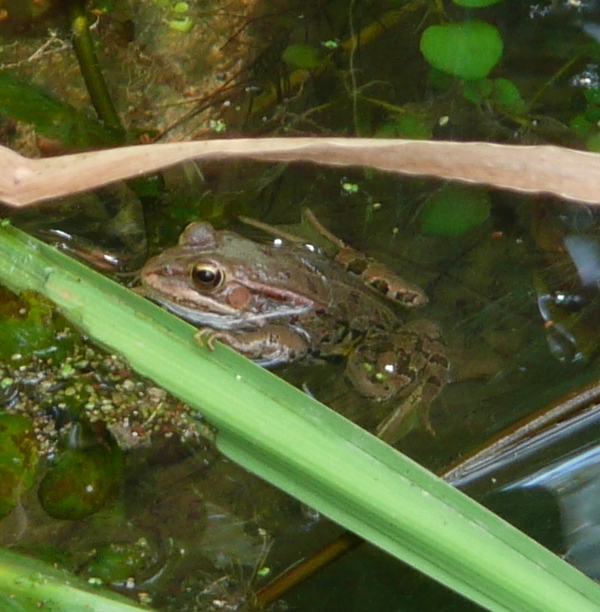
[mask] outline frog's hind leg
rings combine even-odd
[[[418,320],[404,326],[400,331],[412,335],[416,334],[419,339],[419,348],[416,355],[413,355],[412,365],[418,373],[416,386],[401,401],[400,405],[386,418],[377,426],[376,435],[382,439],[392,444],[398,441],[404,429],[403,424],[411,416],[418,417],[421,423],[430,434],[436,435],[429,418],[429,408],[448,381],[449,373],[449,362],[446,355],[446,348],[440,328],[433,321],[423,320]]]
[[[348,359],[346,373],[361,394],[378,401],[390,401],[397,398],[396,406],[392,413],[381,422],[375,434],[389,443],[395,443],[412,425],[417,415],[428,431],[434,433],[429,418],[429,407],[447,382],[449,366],[441,330],[434,322],[426,320],[416,320],[405,325],[385,336],[380,333],[367,338]]]
[[[416,424],[417,417],[423,426],[431,435],[435,436],[435,431],[432,426],[429,417],[429,405],[438,394],[439,390],[435,391],[430,400],[424,397],[423,388],[419,387],[407,397],[402,400],[401,404],[394,409],[389,415],[380,422],[375,431],[375,435],[381,439],[393,445]]]

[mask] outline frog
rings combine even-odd
[[[376,435],[390,443],[395,442],[407,416],[418,411],[425,428],[433,433],[428,414],[430,405],[447,382],[449,367],[442,331],[436,323],[427,319],[403,320],[396,307],[410,310],[424,306],[429,299],[421,288],[397,275],[384,265],[351,248],[324,227],[309,209],[304,213],[311,225],[333,248],[329,252],[296,236],[247,218],[241,220],[275,236],[270,242],[258,242],[229,230],[218,230],[206,221],[195,221],[184,229],[177,245],[164,250],[149,260],[142,268],[140,293],[199,328],[196,339],[213,350],[218,340],[259,364],[268,368],[305,359],[342,357],[346,360],[345,375],[359,394],[375,402],[394,401],[398,405],[377,426]]]

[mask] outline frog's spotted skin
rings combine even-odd
[[[178,246],[166,250],[147,262],[141,272],[142,290],[146,296],[201,328],[197,338],[211,347],[217,339],[251,359],[268,366],[295,361],[310,355],[348,355],[346,374],[360,393],[374,400],[385,401],[398,397],[400,406],[379,428],[379,436],[392,441],[399,424],[409,412],[419,408],[427,426],[427,408],[447,381],[448,364],[440,329],[426,319],[404,324],[393,308],[392,301],[410,309],[425,304],[427,299],[423,291],[393,274],[384,266],[347,247],[314,220],[313,225],[339,249],[335,257],[328,257],[296,241],[290,244],[279,240],[271,244],[260,244],[228,231],[218,231],[206,222],[193,223],[182,233]]]

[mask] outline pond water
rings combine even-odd
[[[157,2],[114,8],[99,23],[132,21],[137,27],[132,43],[108,37],[115,27],[100,32],[101,41],[128,60],[106,74],[124,118],[139,131],[164,131],[167,139],[191,138],[227,129],[227,134],[388,136],[528,144],[549,143],[598,151],[600,110],[600,5],[596,2],[501,2],[484,9],[466,9],[449,2],[344,0],[330,2],[249,3],[187,8],[195,24],[188,37],[171,23],[176,17]],[[126,249],[146,238],[129,267],[173,244],[186,224],[199,218],[259,240],[265,235],[237,220],[240,214],[285,228],[299,224],[302,208],[308,206],[334,235],[426,290],[430,302],[420,310],[398,314],[402,320],[430,319],[442,328],[450,364],[449,380],[428,411],[433,434],[419,422],[398,441],[398,448],[427,468],[444,473],[447,467],[534,413],[539,413],[597,381],[600,257],[599,214],[592,208],[546,196],[526,197],[512,192],[453,185],[434,179],[393,176],[356,168],[342,171],[301,165],[231,164],[171,169],[153,189],[140,187],[127,206],[133,234],[118,239]],[[82,468],[76,456],[51,482],[40,472],[35,486],[0,524],[0,543],[39,553],[43,546],[55,559],[63,541],[69,541],[65,564],[87,577],[101,574],[123,591],[145,592],[158,610],[241,609],[246,595],[274,575],[338,535],[337,527],[223,459],[200,434],[160,437],[149,447],[106,450],[115,432],[78,424],[84,446],[102,440],[104,469],[119,474],[119,483],[110,487],[109,504],[86,517],[48,516],[51,494],[65,471]],[[469,476],[454,482],[594,577],[599,575],[596,420],[591,408],[583,425],[569,417],[554,436],[531,435],[536,444]],[[471,605],[365,544],[283,599],[274,609],[319,610],[466,609]],[[391,407],[366,401],[343,376],[344,363],[314,361],[281,367],[276,371],[336,410],[372,429]],[[421,35],[431,25],[473,23],[473,19],[493,29],[502,49],[486,73],[470,47],[455,58],[454,38],[442,38],[441,52],[427,49]],[[73,213],[61,206],[60,217],[71,216],[68,234],[106,227],[106,217],[73,225]],[[14,61],[26,77],[38,75],[46,85],[48,67]],[[55,230],[59,221],[48,215],[45,226],[30,213],[14,222]],[[122,211],[114,194],[102,192],[102,215]],[[164,419],[162,433],[197,427],[191,418],[183,424]],[[170,102],[178,98],[188,103],[198,98],[198,107],[174,113]],[[210,39],[211,53],[198,47],[203,29],[219,33]],[[464,70],[483,71],[478,78],[460,79]],[[98,388],[109,387],[105,373],[95,375]],[[204,58],[200,76],[193,55]],[[130,66],[127,87],[120,71]],[[30,32],[35,47],[39,21]],[[127,588],[130,574],[135,575],[135,588]]]

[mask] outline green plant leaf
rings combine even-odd
[[[420,43],[420,50],[429,64],[442,71],[467,80],[480,79],[486,77],[501,58],[503,50],[503,41],[496,27],[481,21],[467,21],[459,23],[452,23],[430,26],[423,32]]]
[[[282,56],[283,61],[294,68],[311,70],[320,66],[323,60],[323,55],[321,50],[312,46],[303,44],[292,44],[285,49]]]
[[[489,97],[493,90],[492,82],[488,79],[478,79],[480,80],[464,81],[462,89],[461,87],[462,94],[465,98],[476,104],[481,104],[485,99]]]
[[[518,88],[511,80],[504,78],[495,78],[492,83],[492,87],[491,98],[494,104],[500,108],[512,112],[519,113],[524,111],[526,106]]]
[[[399,115],[392,120],[379,127],[374,136],[380,138],[398,138],[421,139],[427,139],[432,137],[433,127],[433,123],[430,118],[410,113],[405,115]]]
[[[587,150],[595,152],[600,152],[600,134],[594,133],[587,138],[585,145]]]
[[[423,233],[448,236],[459,236],[474,227],[481,225],[489,216],[491,204],[487,192],[477,189],[454,185],[449,185],[435,192],[427,201],[419,211],[419,218]]]
[[[34,559],[0,548],[0,609],[4,612],[31,612],[35,610],[45,610],[56,612],[139,612],[150,608],[137,606],[132,601],[108,591],[93,587],[66,571],[60,570]]]
[[[585,99],[589,104],[594,105],[600,105],[600,87],[592,87],[588,88],[583,91]]]
[[[61,452],[56,462],[45,474],[38,487],[38,498],[46,513],[51,517],[66,520],[80,520],[96,512],[105,505],[120,483],[123,469],[123,460],[122,451],[115,445],[101,443],[89,448],[68,448]]]

